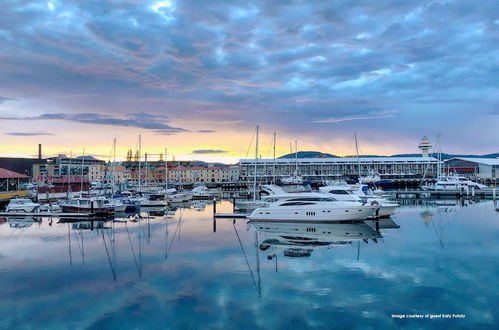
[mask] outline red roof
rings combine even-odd
[[[28,176],[18,173],[2,168],[0,168],[0,179],[4,179],[21,178],[28,178]]]

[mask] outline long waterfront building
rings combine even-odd
[[[258,159],[257,164],[257,176],[264,181],[266,180],[271,181],[275,174],[276,179],[292,176],[298,168],[298,174],[309,180],[323,180],[340,179],[346,177],[355,177],[359,175],[364,176],[372,174],[379,174],[381,178],[394,179],[423,178],[421,177],[433,178],[437,175],[439,160],[433,157],[339,157],[337,158],[304,158],[294,159],[290,158],[268,159]],[[248,181],[254,179],[255,167],[255,159],[241,159],[239,164],[240,168],[240,181]]]

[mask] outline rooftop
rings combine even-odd
[[[487,165],[499,165],[499,158],[483,158],[465,157],[456,157],[448,160],[446,161],[450,161],[454,159],[477,163]]]
[[[24,178],[28,178],[28,176],[15,172],[2,168],[0,168],[0,179],[5,179]]]

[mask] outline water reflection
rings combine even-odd
[[[255,231],[263,237],[259,247],[260,251],[266,251],[269,259],[280,253],[287,257],[310,257],[313,251],[319,249],[350,245],[357,241],[361,241],[366,244],[370,241],[376,243],[382,237],[380,233],[364,222],[350,223],[338,223],[282,222],[250,222],[250,224]]]
[[[41,218],[29,216],[15,216],[11,217],[5,218],[11,228],[14,228],[19,229],[31,227],[34,223],[40,224],[41,222]]]
[[[492,203],[443,201],[428,201],[402,206],[392,218],[354,223],[277,223],[217,220],[214,233],[211,203],[180,205],[156,217],[146,212],[105,221],[64,220],[45,218],[36,220],[12,217],[0,219],[0,294],[2,301],[0,312],[0,328],[160,328],[167,324],[169,328],[349,328],[420,328],[429,324],[405,322],[391,319],[391,313],[435,313],[446,312],[467,313],[467,320],[455,325],[472,328],[489,328],[497,325],[498,253],[499,217]],[[222,212],[230,212],[233,206],[226,201],[216,206]]]

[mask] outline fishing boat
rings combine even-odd
[[[375,212],[379,210],[380,206],[347,201],[338,201],[332,197],[326,194],[316,193],[292,193],[284,195],[267,196],[268,206],[260,207],[254,210],[248,217],[251,220],[288,221],[348,221],[365,219],[374,216]]]

